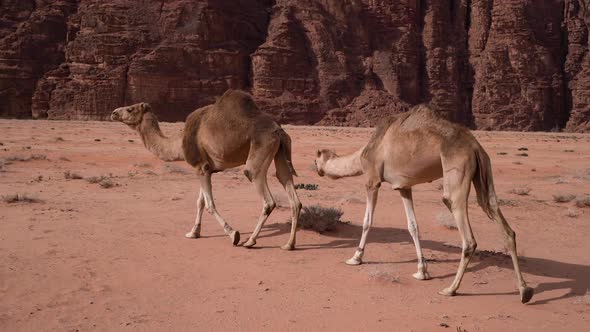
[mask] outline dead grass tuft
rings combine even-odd
[[[559,203],[566,203],[571,201],[575,199],[576,197],[575,195],[571,194],[554,194],[553,197],[554,202]]]
[[[527,196],[532,190],[532,189],[526,186],[522,186],[524,187],[512,188],[514,189],[510,190],[510,193],[522,196]]]
[[[98,183],[101,187],[105,188],[109,188],[113,187],[117,185],[112,179],[106,176],[91,176],[93,177],[88,177],[87,176],[86,181],[92,184],[94,184]]]
[[[319,186],[318,184],[308,184],[300,183],[295,185],[295,189],[313,190],[318,190]]]
[[[520,153],[516,154],[516,156],[527,157],[529,156],[528,153]]]
[[[342,210],[330,207],[326,208],[319,205],[304,206],[303,208],[298,221],[298,226],[304,229],[309,229],[321,233],[335,230],[338,224],[343,223],[340,219],[343,214]]]
[[[82,179],[84,178],[79,174],[74,172],[72,172],[68,170],[69,171],[65,171],[64,174],[65,179],[71,180]]]
[[[518,206],[518,204],[516,200],[508,199],[498,199],[498,205],[501,206],[508,206],[513,207]]]
[[[377,268],[373,270],[368,272],[369,278],[370,280],[379,282],[388,283],[398,283],[400,282],[400,278],[392,272],[390,271],[378,269]]]
[[[3,195],[2,197],[2,201],[6,203],[40,203],[43,201],[36,197],[28,195],[29,194],[20,194],[16,193],[18,194]]]
[[[573,208],[567,208],[569,209],[565,212],[565,216],[572,218],[576,218],[580,215],[579,211]]]
[[[586,196],[584,197],[578,198],[575,203],[577,207],[582,208],[590,207],[590,196]]]
[[[458,229],[455,221],[453,216],[447,211],[447,212],[443,211],[438,213],[435,219],[438,224],[450,230],[454,230]]]
[[[188,172],[186,169],[171,163],[166,163],[164,166],[164,167],[167,171],[168,172],[172,174],[188,174]]]

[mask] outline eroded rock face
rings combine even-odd
[[[163,121],[183,120],[192,110],[212,102],[228,88],[240,88],[250,91],[260,106],[284,123],[368,126],[391,114],[403,112],[416,103],[429,102],[447,118],[480,129],[590,131],[590,70],[587,57],[589,10],[587,0],[507,1],[477,0],[436,1],[432,0],[241,0],[229,1],[207,0],[6,0],[0,3],[0,115],[65,119],[107,119],[113,108],[141,101],[150,102]]]

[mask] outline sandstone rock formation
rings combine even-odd
[[[588,56],[588,23],[590,18],[588,0],[502,0],[458,0],[444,1],[422,0],[90,0],[0,0],[0,116],[66,119],[106,119],[113,108],[142,101],[150,102],[161,119],[167,121],[181,120],[194,109],[212,101],[228,88],[242,88],[251,92],[263,108],[285,123],[372,126],[385,116],[402,112],[415,103],[430,102],[448,118],[480,129],[590,131],[590,68]]]

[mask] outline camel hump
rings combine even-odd
[[[251,95],[241,90],[237,90],[229,89],[216,101],[215,107],[218,112],[229,112],[233,114],[239,113],[246,114],[256,114],[260,113],[260,112],[253,99]]]

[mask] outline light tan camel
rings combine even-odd
[[[131,128],[139,133],[145,147],[160,159],[167,161],[173,161],[184,160],[182,148],[183,132],[182,130],[169,137],[165,136],[160,129],[156,115],[152,112],[149,104],[145,103],[140,103],[133,105],[115,109],[111,115],[111,119],[125,123]]]
[[[244,173],[255,186],[258,193],[263,199],[263,209],[256,226],[248,241],[242,245],[248,247],[254,246],[262,227],[276,205],[267,185],[267,171],[274,158],[277,178],[287,192],[292,211],[292,222],[290,238],[282,249],[294,249],[296,241],[296,231],[301,205],[294,186],[293,177],[296,173],[291,163],[291,140],[288,134],[268,115],[260,111],[256,106],[250,95],[238,90],[228,90],[215,104],[206,106],[195,111],[187,117],[180,144],[182,148],[178,154],[178,140],[165,138],[159,130],[156,117],[152,112],[148,104],[142,103],[116,109],[110,117],[114,120],[120,121],[139,131],[144,142],[157,142],[145,146],[162,159],[162,150],[167,151],[166,156],[172,155],[185,160],[195,168],[200,177],[201,188],[197,204],[197,212],[195,224],[185,237],[196,238],[200,237],[201,220],[204,207],[215,217],[235,246],[239,242],[240,234],[224,221],[215,206],[212,193],[211,175],[214,173],[245,164]],[[154,145],[159,146],[158,150],[149,147]],[[147,136],[141,133],[151,133]]]
[[[451,296],[455,295],[468,264],[476,248],[476,244],[469,221],[467,207],[470,188],[472,181],[476,190],[478,203],[490,218],[497,222],[503,230],[513,263],[522,302],[529,302],[534,293],[533,289],[527,286],[522,276],[517,257],[515,233],[508,224],[499,208],[494,188],[490,158],[472,134],[465,128],[440,118],[424,104],[414,107],[411,111],[384,121],[376,130],[367,145],[352,154],[340,157],[330,150],[318,150],[315,162],[319,176],[326,175],[335,179],[345,177],[362,175],[366,178],[367,204],[360,244],[353,257],[345,262],[350,265],[361,264],[369,230],[371,226],[379,188],[382,182],[386,182],[400,192],[406,213],[409,231],[414,242],[418,259],[418,272],[413,275],[418,280],[430,279],[422,252],[412,197],[412,186],[443,177],[443,201],[454,217],[462,239],[462,255],[456,276],[451,286],[439,292],[443,295]]]

